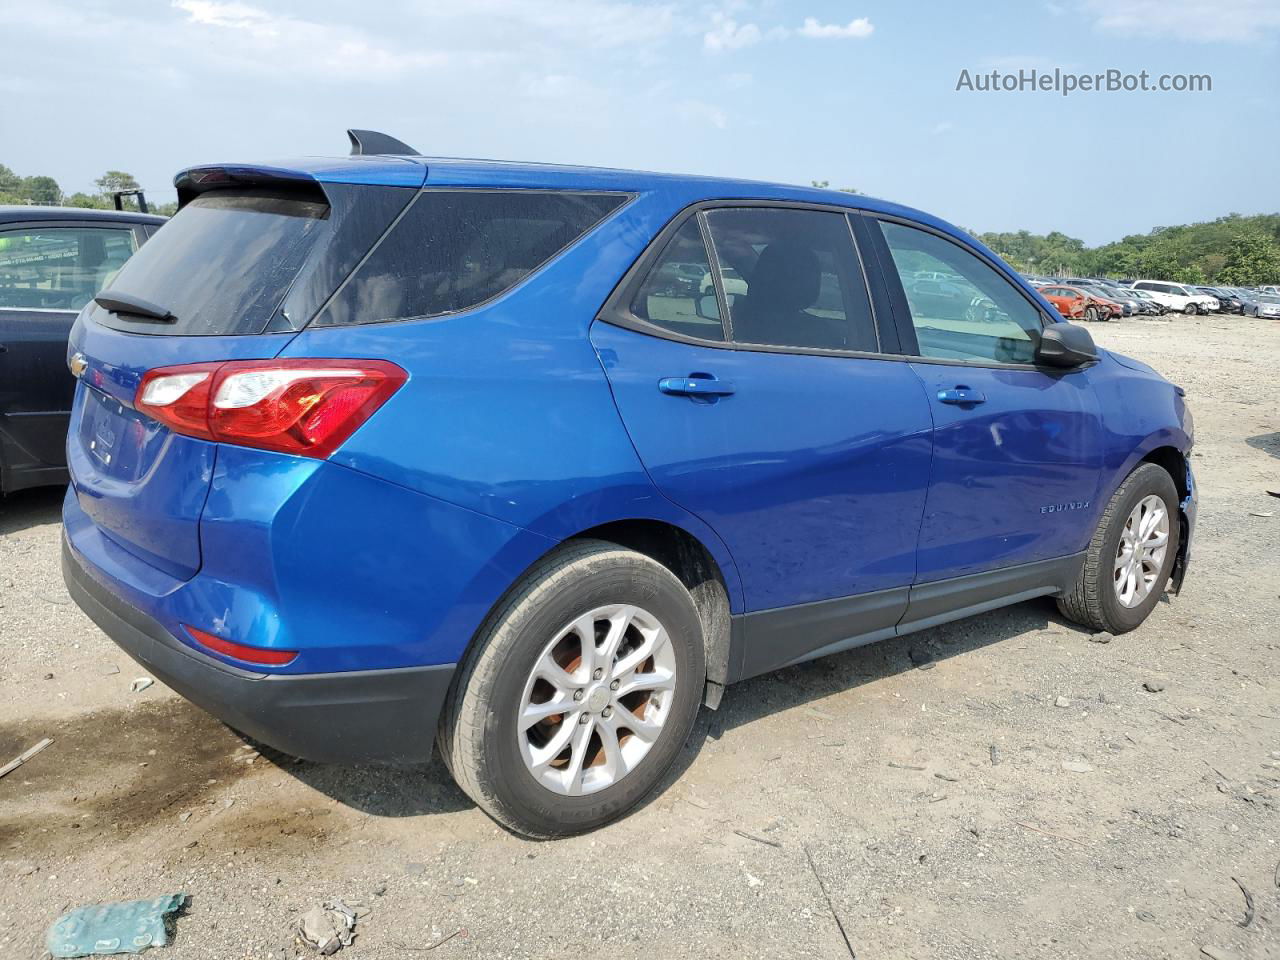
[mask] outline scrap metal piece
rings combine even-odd
[[[161,947],[169,944],[172,936],[173,921],[187,903],[188,894],[175,893],[147,900],[117,902],[79,907],[61,916],[50,927],[46,936],[46,947],[53,958],[65,958],[140,953],[151,947]]]

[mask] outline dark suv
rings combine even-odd
[[[65,441],[75,383],[66,369],[66,342],[75,316],[98,291],[109,284],[128,258],[166,221],[163,217],[121,211],[33,206],[0,206],[0,494],[43,484],[66,483]]]

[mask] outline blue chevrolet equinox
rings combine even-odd
[[[423,157],[386,135],[353,130],[350,157],[191,167],[176,177],[181,209],[76,319],[67,359],[78,384],[67,449],[72,481],[65,502],[64,576],[75,601],[130,655],[170,686],[247,735],[295,756],[328,762],[422,762],[437,748],[462,790],[505,827],[544,838],[588,830],[630,811],[661,783],[704,705],[715,707],[728,683],[1036,596],[1054,596],[1064,616],[1093,630],[1132,631],[1185,573],[1197,499],[1189,461],[1193,430],[1183,391],[1140,362],[1099,348],[972,236],[932,216],[894,204],[821,189],[591,168]]]

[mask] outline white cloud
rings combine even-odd
[[[1155,35],[1195,42],[1222,42],[1245,43],[1257,41],[1273,31],[1280,30],[1280,5],[1273,0],[1216,0],[1212,4],[1196,0],[1083,0],[1083,9],[1093,17],[1097,29],[1118,34],[1148,37]]]
[[[763,35],[760,29],[755,23],[739,24],[736,20],[722,13],[715,13],[713,17],[713,28],[704,34],[704,49],[713,52],[740,49],[758,43]]]
[[[213,0],[172,0],[173,7],[186,13],[188,23],[199,29],[224,32],[241,40],[240,44],[221,44],[216,47],[219,55],[241,62],[245,68],[256,71],[294,70],[299,74],[318,72],[332,79],[375,79],[443,65],[454,59],[451,54],[439,51],[399,50],[358,30],[339,23],[322,23],[273,13],[244,3]]]
[[[185,11],[192,22],[220,27],[245,30],[259,37],[273,38],[279,35],[279,28],[284,18],[274,18],[266,12],[240,3],[225,3],[208,0],[174,0],[172,5],[176,8]]]
[[[947,133],[953,130],[955,126],[951,121],[942,121],[935,124],[930,132],[934,135],[939,135]]]
[[[865,38],[871,35],[874,30],[873,25],[867,17],[855,18],[845,25],[833,24],[823,24],[813,17],[806,17],[798,32],[802,36],[821,39],[842,38]]]

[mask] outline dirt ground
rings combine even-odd
[[[59,491],[26,492],[0,504],[0,764],[46,736],[55,744],[0,782],[0,957],[42,957],[45,928],[64,910],[80,904],[185,891],[193,897],[163,958],[293,958],[293,921],[321,900],[363,901],[371,910],[343,958],[401,958],[430,957],[678,957],[865,958],[1280,958],[1280,502],[1265,492],[1280,489],[1280,323],[1216,316],[1094,325],[1098,342],[1145,360],[1185,387],[1196,418],[1201,509],[1193,562],[1183,595],[1160,605],[1143,629],[1103,644],[1061,619],[1051,601],[1037,601],[795,668],[730,688],[719,713],[705,712],[665,790],[632,817],[587,837],[548,843],[527,842],[499,830],[454,787],[438,762],[420,772],[326,767],[263,754],[159,684],[134,694],[129,684],[143,674],[71,604],[58,575]]]

